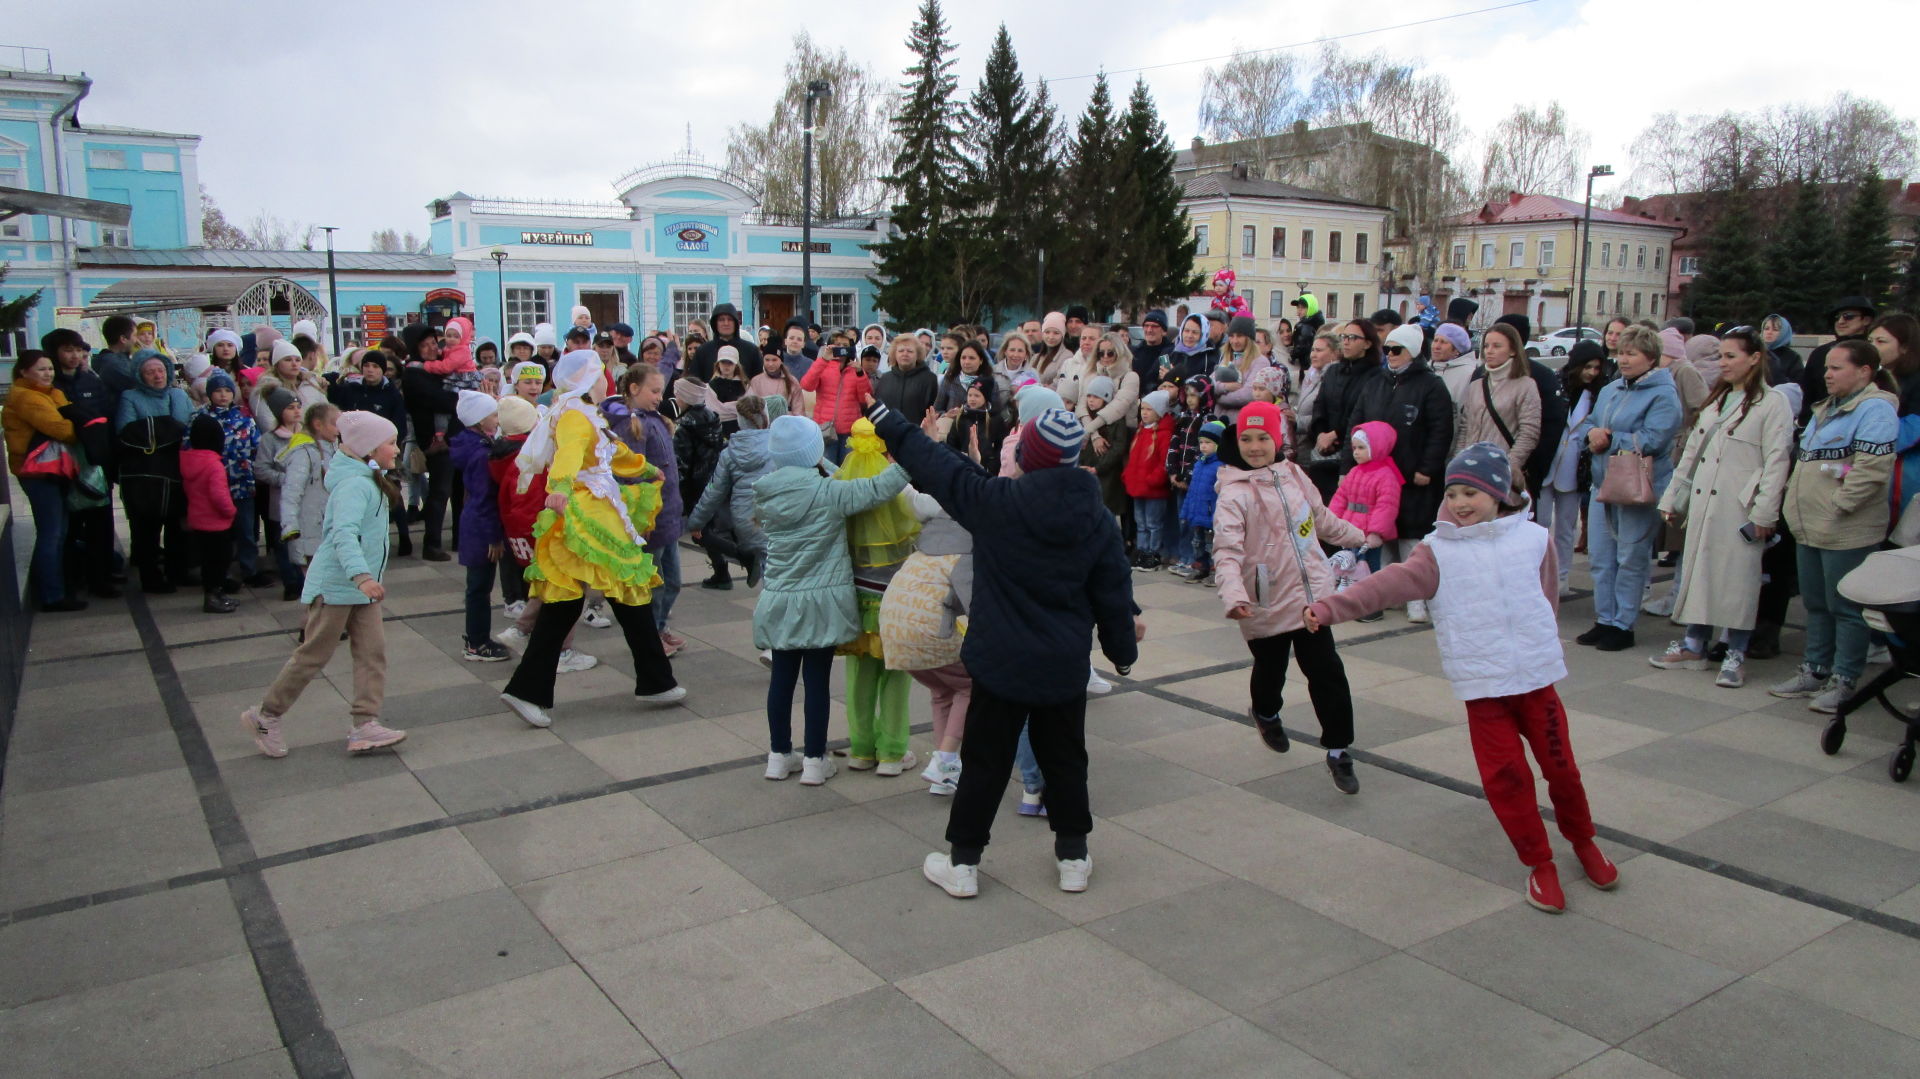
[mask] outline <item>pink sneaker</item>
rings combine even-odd
[[[279,725],[279,718],[263,714],[260,708],[256,706],[245,710],[241,717],[243,729],[262,754],[270,758],[284,758],[288,752]]]
[[[405,732],[389,729],[376,720],[369,720],[354,726],[348,740],[347,749],[350,754],[363,753],[391,746],[404,740],[407,736]]]

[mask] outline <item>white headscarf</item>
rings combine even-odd
[[[552,463],[557,446],[556,431],[561,416],[569,410],[581,413],[599,430],[605,430],[606,422],[601,412],[585,399],[585,394],[604,379],[604,367],[598,355],[590,350],[575,350],[562,356],[553,369],[554,396],[550,405],[541,406],[536,424],[518,455],[519,469],[518,492],[523,493],[529,488],[533,475],[546,470]]]

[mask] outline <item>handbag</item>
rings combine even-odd
[[[37,435],[35,444],[30,445],[17,473],[20,477],[64,481],[73,481],[78,473],[78,467],[72,452],[65,444],[43,435]]]
[[[1634,449],[1618,452],[1609,457],[1607,471],[1594,498],[1604,504],[1626,506],[1641,506],[1654,504],[1656,500],[1652,478],[1654,460],[1652,456],[1638,452],[1637,434]]]
[[[81,511],[105,507],[109,501],[109,486],[103,469],[92,462],[84,448],[76,447],[73,452],[76,460],[76,475],[66,495],[66,500],[70,511]]]

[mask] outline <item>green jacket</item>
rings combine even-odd
[[[891,499],[907,486],[907,473],[896,463],[875,477],[849,481],[828,479],[813,468],[781,467],[754,482],[754,517],[768,538],[764,585],[754,613],[754,647],[793,650],[835,646],[854,639],[861,632],[846,525],[847,518]]]
[[[358,575],[369,574],[376,580],[383,578],[388,556],[388,500],[374,481],[372,468],[344,453],[335,453],[326,470],[327,501],[320,543],[307,570],[301,600],[304,605],[320,598],[330,605],[356,605],[371,602],[353,581]]]

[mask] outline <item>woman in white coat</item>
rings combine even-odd
[[[1719,344],[1721,379],[1703,405],[1659,508],[1670,524],[1686,523],[1694,541],[1687,544],[1674,618],[1688,626],[1685,637],[1649,661],[1662,669],[1707,670],[1706,650],[1714,626],[1727,629],[1728,649],[1715,684],[1732,689],[1743,685],[1745,652],[1754,627],[1762,578],[1761,558],[1777,526],[1788,477],[1794,433],[1794,411],[1785,396],[1767,387],[1767,349],[1759,333],[1748,326],[1729,331]]]

